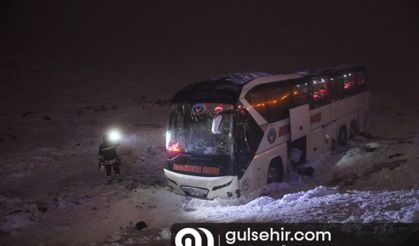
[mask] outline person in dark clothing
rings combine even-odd
[[[99,146],[99,169],[102,165],[105,166],[105,167],[107,179],[107,184],[110,184],[112,181],[112,169],[113,169],[118,182],[122,181],[121,180],[120,173],[120,166],[121,162],[119,157],[118,156],[117,152],[117,148],[120,144],[119,142],[115,143],[109,140],[109,137],[105,135],[103,139],[103,143]]]

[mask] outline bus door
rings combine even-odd
[[[294,108],[289,109],[290,115],[290,119],[291,137],[291,141],[293,141],[309,134],[310,130],[310,122],[309,105],[305,104]]]

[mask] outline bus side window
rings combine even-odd
[[[367,76],[362,72],[357,72],[355,78],[356,91],[358,92],[362,92],[366,90],[367,88]]]
[[[352,73],[348,73],[343,76],[344,84],[343,83],[344,92],[344,96],[347,97],[351,96],[356,94],[356,92],[354,76]]]
[[[267,91],[265,87],[257,87],[253,89],[246,95],[246,99],[252,106],[263,118],[267,120],[268,116],[268,110],[266,100],[266,91]]]
[[[310,109],[313,109],[324,105],[329,103],[330,98],[330,94],[328,86],[327,79],[325,78],[314,78],[311,82],[311,88]]]
[[[293,107],[296,107],[307,103],[308,101],[308,83],[303,83],[296,85],[292,86],[292,95]]]
[[[292,105],[291,96],[291,91],[289,86],[274,85],[267,88],[267,98],[266,102],[269,110],[268,121],[269,123],[278,121],[288,117],[289,115],[289,109]]]
[[[343,75],[339,75],[330,78],[330,84],[331,96],[332,102],[335,101],[342,99],[345,97],[344,90],[344,79]]]

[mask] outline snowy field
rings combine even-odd
[[[408,223],[419,222],[419,105],[416,93],[411,92],[402,97],[377,89],[373,93],[371,120],[367,131],[350,142],[348,146],[325,153],[310,164],[315,168],[315,177],[301,177],[291,172],[283,183],[269,185],[253,193],[234,199],[216,199],[211,201],[187,198],[170,192],[166,187],[162,169],[165,165],[164,135],[167,110],[167,100],[175,88],[164,88],[162,94],[152,82],[141,88],[133,81],[119,86],[115,78],[102,75],[107,71],[97,71],[103,77],[96,77],[91,74],[74,76],[71,70],[57,71],[52,68],[33,67],[22,75],[17,75],[21,66],[7,67],[3,65],[0,81],[5,88],[3,92],[16,94],[15,101],[9,102],[1,101],[2,105],[11,105],[1,109],[0,145],[2,150],[0,168],[0,245],[12,244],[81,245],[168,244],[170,236],[169,228],[173,223],[182,222],[358,222],[362,223],[379,222],[399,222]],[[106,186],[104,173],[97,168],[97,153],[102,134],[110,125],[123,129],[124,138],[120,151],[123,163],[123,182]],[[53,83],[60,80],[68,80],[68,88],[56,88]],[[88,81],[92,76],[96,80],[103,79],[104,86],[99,88]],[[140,231],[135,230],[135,224],[143,220],[149,227]],[[38,82],[31,86],[21,82],[27,80]]]

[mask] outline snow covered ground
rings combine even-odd
[[[158,86],[151,83],[144,88],[133,82],[120,86],[111,78],[103,78],[103,87],[98,88],[88,83],[77,84],[82,78],[76,77],[69,71],[44,71],[37,68],[18,76],[9,68],[3,71],[1,80],[8,92],[17,95],[13,102],[2,101],[2,105],[12,105],[1,109],[0,122],[0,146],[3,151],[0,167],[0,242],[15,244],[32,243],[80,245],[95,244],[147,244],[151,242],[158,244],[168,244],[170,225],[179,222],[261,222],[267,221],[290,222],[419,222],[419,116],[419,103],[413,92],[402,97],[388,93],[383,89],[373,91],[373,104],[370,127],[363,135],[358,136],[345,147],[324,154],[308,165],[315,166],[315,177],[301,177],[293,173],[289,174],[283,183],[270,185],[238,199],[216,199],[211,201],[189,198],[172,193],[166,188],[162,170],[165,165],[164,138],[168,94],[160,94]],[[124,139],[120,150],[123,160],[123,183],[105,186],[104,172],[97,169],[97,151],[103,131],[112,125],[123,129]],[[53,86],[56,80],[71,80],[73,85],[63,89]],[[140,231],[135,230],[135,224],[143,220],[149,227]],[[33,86],[18,81],[35,80],[41,83]],[[50,93],[38,93],[43,90]]]

